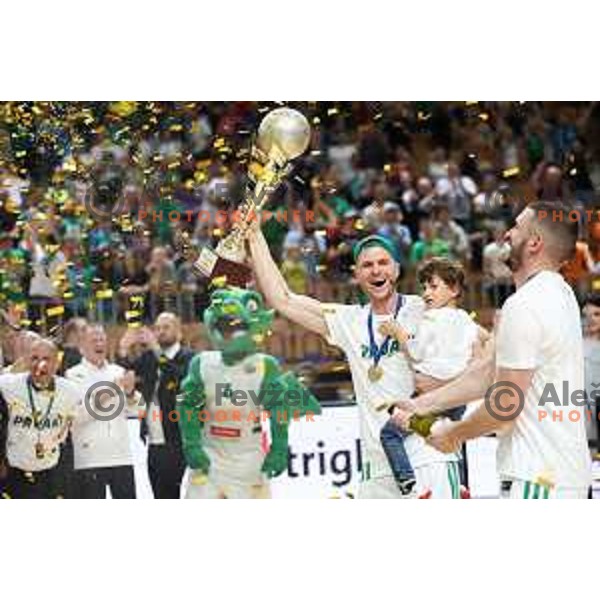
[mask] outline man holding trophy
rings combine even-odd
[[[219,245],[215,251],[204,248],[194,266],[201,276],[215,278],[224,277],[228,285],[242,286],[248,283],[252,273],[245,261],[245,240],[249,245],[252,268],[258,284],[268,303],[288,319],[324,337],[328,342],[341,348],[348,357],[358,404],[363,456],[362,479],[359,498],[389,498],[416,497],[416,491],[432,490],[434,497],[448,497],[446,481],[438,481],[431,474],[442,470],[422,468],[432,464],[444,466],[456,458],[438,452],[418,436],[411,436],[406,445],[417,475],[417,489],[404,496],[396,484],[378,435],[389,415],[380,409],[400,397],[410,397],[414,391],[414,375],[404,354],[382,338],[378,328],[383,322],[392,318],[408,331],[415,332],[423,311],[423,302],[419,297],[401,295],[395,291],[400,267],[388,240],[379,236],[372,236],[358,243],[355,253],[356,275],[359,285],[369,298],[369,305],[326,305],[311,297],[291,293],[272,257],[267,243],[261,232],[257,213],[289,171],[289,161],[302,154],[309,145],[310,128],[306,118],[297,111],[283,107],[269,113],[260,125],[249,171],[251,181],[241,212],[241,220],[234,224],[233,230]],[[361,351],[365,347],[369,349],[368,355]]]

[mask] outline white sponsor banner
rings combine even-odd
[[[313,416],[311,420],[302,419],[292,423],[289,433],[289,444],[290,452],[287,472],[271,481],[272,498],[285,499],[352,498],[356,496],[361,471],[361,448],[359,435],[358,414],[356,406],[324,407],[322,414]],[[499,497],[499,483],[496,471],[496,440],[492,438],[483,438],[466,444],[469,469],[469,486],[473,497]],[[139,422],[134,419],[129,419],[131,449],[134,460],[137,498],[153,498],[147,474],[146,460],[147,450],[139,438]]]
[[[314,421],[304,421],[292,422],[289,433],[289,442],[290,454],[287,472],[273,480],[271,484],[273,498],[346,498],[355,497],[360,477],[360,443],[357,410],[355,406],[324,408],[322,414],[313,417]]]

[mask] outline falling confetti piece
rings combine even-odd
[[[96,293],[96,298],[99,299],[109,299],[113,297],[113,290],[109,289],[105,290],[98,290]]]
[[[65,308],[62,304],[58,306],[52,307],[47,309],[46,311],[46,315],[50,317],[57,316],[64,314],[65,310]]]
[[[502,174],[504,178],[507,178],[515,176],[519,174],[521,169],[517,166],[511,168],[503,170]]]
[[[227,277],[225,276],[221,276],[213,279],[211,283],[213,287],[225,287],[227,283]]]

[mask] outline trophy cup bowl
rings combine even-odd
[[[310,125],[303,114],[293,109],[287,108],[279,108],[268,113],[259,126],[257,141],[258,148],[268,156],[272,155],[276,151],[280,152],[287,162],[303,154],[307,149],[310,139]]]
[[[289,162],[306,152],[310,141],[310,126],[305,116],[297,110],[286,108],[278,108],[268,113],[260,123],[256,140],[252,149],[251,162],[249,168],[249,184],[246,189],[244,200],[238,208],[241,218],[234,223],[229,234],[220,241],[215,251],[207,247],[203,248],[194,264],[194,270],[203,277],[213,279],[224,277],[227,285],[244,287],[252,277],[252,271],[245,261],[245,232],[252,220],[257,218],[257,213],[266,202],[290,170]]]

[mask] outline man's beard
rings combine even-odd
[[[508,266],[513,273],[519,270],[523,263],[523,258],[525,246],[525,241],[523,241],[517,245],[510,244],[510,253],[506,261]]]
[[[176,343],[176,339],[170,338],[164,338],[161,340],[159,340],[159,345],[162,350],[167,349],[174,345]]]

